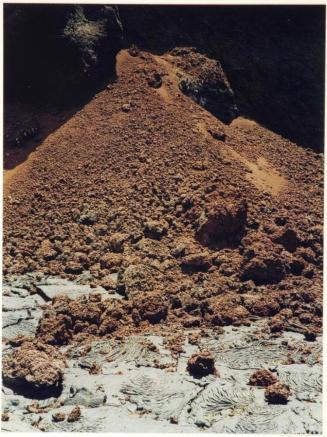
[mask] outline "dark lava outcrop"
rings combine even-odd
[[[123,45],[135,44],[142,48],[161,53],[178,47],[191,46],[210,57],[211,61],[204,60],[199,54],[196,67],[217,61],[216,75],[212,76],[212,69],[197,79],[181,78],[181,89],[225,122],[230,122],[239,112],[300,144],[319,150],[323,150],[324,67],[325,15],[323,6],[213,6],[209,7],[179,6],[166,6],[48,5],[7,5],[4,10],[5,44],[5,92],[7,97],[33,100],[46,99],[52,103],[67,104],[68,100],[84,97],[108,80],[108,75],[115,76],[115,55]],[[133,45],[132,55],[136,56],[139,50]]]
[[[4,14],[5,40],[5,66],[6,96],[11,99],[16,98],[34,102],[38,100],[63,105],[79,98],[84,98],[98,86],[100,82],[108,79],[108,72],[114,72],[115,62],[115,56],[122,44],[123,31],[117,7],[104,5],[98,7],[77,5],[50,5],[6,5]]]
[[[240,113],[247,117],[255,120],[298,144],[322,151],[324,142],[324,87],[325,43],[325,6],[258,5],[205,7],[193,6],[162,6],[146,5],[141,7],[129,6],[120,6],[119,11],[127,42],[132,42],[145,49],[163,52],[178,47],[191,46],[213,59],[220,61],[234,95],[234,101]]]
[[[208,58],[198,53],[195,49],[189,48],[179,48],[171,51],[172,56],[178,56],[176,64],[178,67],[178,81],[181,91],[225,123],[229,123],[240,114],[236,105],[233,91],[219,61]]]

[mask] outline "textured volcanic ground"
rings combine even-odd
[[[248,324],[261,317],[270,317],[271,332],[291,330],[310,335],[321,332],[322,285],[323,155],[302,148],[251,121],[238,117],[227,126],[182,92],[178,85],[182,78],[200,79],[211,73],[218,75],[228,93],[228,85],[218,67],[191,50],[174,51],[161,56],[135,50],[119,52],[117,59],[118,80],[99,93],[82,109],[44,140],[27,160],[6,174],[4,205],[4,277],[35,272],[76,280],[87,271],[91,274],[90,284],[119,292],[125,298],[113,303],[94,296],[91,301],[74,301],[62,296],[50,304],[38,328],[37,337],[47,343],[57,345],[68,343],[79,335],[99,336],[157,329],[162,326],[199,327]]]

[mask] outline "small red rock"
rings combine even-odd
[[[220,375],[215,367],[214,361],[214,357],[209,352],[205,351],[198,354],[195,354],[190,357],[187,364],[187,369],[189,373],[195,377],[202,377],[211,374],[218,376]]]
[[[65,413],[61,412],[57,412],[52,415],[52,421],[55,422],[60,422],[64,421],[66,417]]]
[[[291,390],[288,386],[281,382],[275,382],[277,383],[271,385],[266,388],[265,393],[265,398],[269,404],[286,404],[291,394]]]
[[[260,369],[253,373],[250,378],[249,383],[251,385],[264,387],[268,387],[268,386],[276,383],[277,382],[277,378],[275,374],[268,370],[264,369]]]
[[[10,417],[8,413],[7,412],[3,412],[1,416],[1,421],[5,422],[9,421]]]
[[[81,411],[79,406],[75,406],[69,414],[67,420],[69,422],[74,422],[79,420],[81,416]]]

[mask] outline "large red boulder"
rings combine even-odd
[[[236,200],[229,202],[223,199],[216,199],[215,201],[210,203],[200,216],[199,223],[196,234],[197,238],[202,244],[206,246],[231,237],[235,237],[242,232],[245,226],[247,218],[247,206],[245,201],[241,200]]]

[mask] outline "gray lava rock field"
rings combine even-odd
[[[191,339],[196,333],[197,329],[190,329],[188,338],[183,345],[183,351],[177,357],[169,349],[163,335],[139,335],[118,339],[100,339],[89,345],[76,345],[62,346],[59,351],[66,357],[67,365],[64,372],[61,392],[56,396],[34,399],[20,392],[19,388],[8,387],[5,381],[2,392],[3,414],[6,420],[1,423],[3,431],[94,431],[98,432],[119,431],[130,432],[135,430],[169,432],[189,432],[204,431],[224,433],[322,433],[322,389],[321,336],[316,341],[309,355],[306,350],[308,344],[300,334],[289,332],[276,336],[268,333],[262,337],[266,321],[261,319],[250,327],[226,327],[223,334],[213,330],[195,344]],[[39,305],[50,299],[68,286],[73,294],[89,294],[92,288],[55,278],[38,278],[31,276],[19,277],[4,286],[3,336],[9,340],[3,350],[4,359],[18,349],[16,344],[9,341],[19,334],[25,336],[34,335],[42,312]],[[257,369],[268,369],[276,375],[277,379],[289,387],[291,394],[287,404],[269,404],[264,397],[265,388],[249,385],[249,379]],[[214,357],[219,374],[195,378],[186,371],[188,358],[201,350],[208,350]],[[80,408],[81,416],[74,419],[68,419],[76,405]]]

